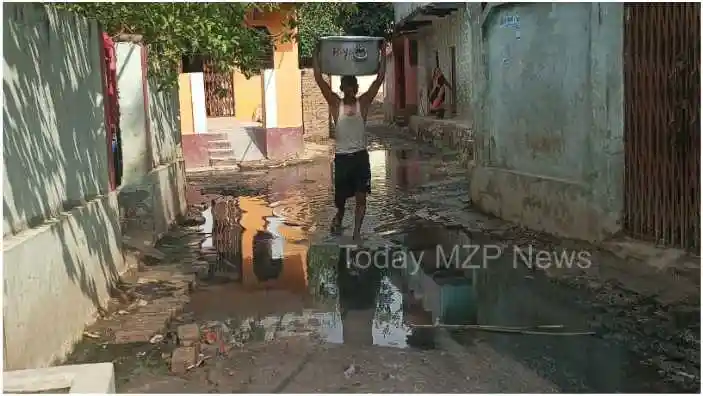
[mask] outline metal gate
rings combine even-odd
[[[624,203],[624,226],[626,231],[633,236],[674,247],[696,250],[700,249],[700,64],[700,5],[696,3],[653,3],[641,4],[625,3],[624,49],[625,117],[624,143],[625,147]]]
[[[213,62],[207,59],[204,63],[204,82],[205,88],[206,110],[208,117],[231,117],[235,116],[235,103],[233,77],[231,73],[218,73]]]

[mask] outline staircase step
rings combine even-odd
[[[211,155],[212,158],[212,155],[226,156],[230,154],[233,154],[233,149],[230,147],[226,148],[210,148],[206,151]]]
[[[229,140],[223,139],[221,140],[215,140],[208,142],[208,146],[213,149],[226,149],[231,148],[231,143]]]
[[[239,160],[233,156],[216,156],[214,157],[210,157],[209,162],[209,163],[211,167],[220,166],[238,166],[239,164]]]

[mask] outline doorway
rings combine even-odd
[[[700,54],[700,3],[665,4],[653,3],[644,5],[627,3],[625,7],[624,52],[624,147],[625,153],[623,226],[626,232],[635,237],[654,242],[695,251],[700,250]]]

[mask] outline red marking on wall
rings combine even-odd
[[[107,139],[108,158],[109,188],[111,192],[116,189],[119,182],[118,171],[113,150],[113,139],[116,139],[119,132],[119,107],[118,103],[116,54],[113,39],[107,34],[103,33],[103,49],[102,53],[103,57],[102,69],[105,98],[104,104]]]

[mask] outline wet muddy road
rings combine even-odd
[[[328,231],[332,215],[332,169],[329,159],[294,167],[252,172],[199,174],[189,176],[189,203],[203,202],[205,222],[200,231],[207,233],[194,264],[202,282],[180,319],[182,323],[196,322],[204,332],[216,334],[227,346],[208,350],[207,369],[178,378],[152,373],[131,378],[122,389],[132,392],[537,392],[667,392],[698,391],[700,374],[699,320],[678,321],[671,316],[669,308],[611,288],[598,294],[575,281],[558,281],[524,265],[526,252],[507,249],[498,252],[501,243],[470,240],[460,225],[438,221],[433,212],[450,210],[470,212],[468,201],[468,180],[454,153],[443,152],[378,131],[370,139],[372,189],[363,230],[364,249],[341,249],[351,236],[353,203],[350,199],[343,237],[331,238]],[[439,322],[447,326],[442,331],[432,324]]]

